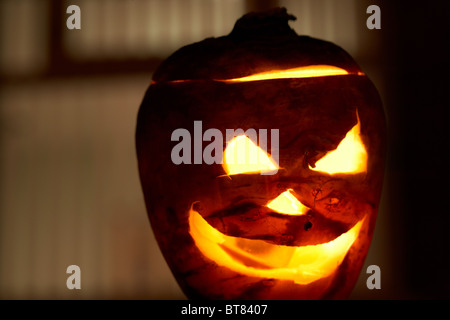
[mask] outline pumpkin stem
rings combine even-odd
[[[295,31],[291,29],[288,23],[291,20],[295,21],[297,18],[289,13],[288,15],[286,8],[279,7],[261,12],[251,12],[238,19],[230,35],[231,37],[240,38],[252,38],[289,35],[297,35]]]

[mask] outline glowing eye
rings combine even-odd
[[[267,207],[279,213],[290,215],[302,215],[307,213],[308,208],[299,201],[295,196],[291,194],[289,189],[281,194],[276,198],[268,203]]]
[[[358,122],[346,135],[335,150],[329,152],[323,157],[315,163],[315,168],[310,167],[311,170],[332,174],[339,173],[361,173],[367,171],[367,152],[361,139],[360,134],[360,122],[358,116]]]
[[[236,137],[228,143],[224,153],[223,167],[227,175],[243,174],[248,173],[248,174],[273,171],[278,169],[276,164],[270,156],[245,135],[241,135]]]

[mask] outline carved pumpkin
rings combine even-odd
[[[152,228],[166,261],[186,295],[191,298],[232,299],[316,299],[345,298],[351,291],[358,277],[369,247],[375,224],[383,177],[385,124],[381,103],[375,87],[346,52],[331,43],[296,34],[287,23],[293,18],[284,8],[268,12],[248,14],[238,20],[229,36],[208,39],[182,48],[165,60],[156,72],[139,111],[136,134],[137,152],[141,183]],[[195,155],[191,164],[175,164],[170,156],[177,144],[171,133],[182,127],[190,132],[193,145],[191,155],[208,148],[213,139],[193,126],[199,120],[204,130],[215,128],[225,134],[227,129],[279,130],[279,162],[273,160],[271,149],[258,145],[259,140],[244,134],[222,142],[221,163],[206,164]],[[258,161],[242,167],[229,159],[243,151],[257,154]],[[275,174],[260,174],[266,170],[277,169]]]

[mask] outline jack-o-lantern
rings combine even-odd
[[[345,51],[331,43],[296,34],[287,23],[293,18],[283,8],[264,13],[251,13],[239,19],[229,36],[208,39],[182,48],[162,63],[156,72],[139,111],[136,136],[139,171],[150,221],[161,250],[176,279],[188,297],[219,299],[314,299],[346,298],[351,291],[358,277],[369,247],[375,224],[383,177],[385,126],[380,98],[373,84]],[[260,133],[276,132],[278,144],[271,140],[271,146],[248,134],[248,128]],[[243,153],[256,155],[257,161],[231,161]],[[227,139],[226,130],[239,128],[247,131]],[[182,138],[175,133],[181,128],[191,136]],[[174,151],[186,161],[172,161]],[[205,161],[204,154],[210,154],[216,161]],[[221,132],[223,139],[211,132],[212,128]],[[273,147],[277,147],[278,159],[274,159]]]

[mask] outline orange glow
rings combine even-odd
[[[350,248],[358,236],[364,219],[360,221],[351,229],[328,243],[296,247],[271,244],[262,240],[256,240],[227,236],[214,228],[198,213],[191,209],[189,217],[190,233],[196,245],[203,255],[220,266],[228,268],[243,275],[273,279],[291,280],[298,284],[305,285],[330,275],[335,271],[342,262]]]
[[[239,78],[231,79],[222,81],[229,82],[244,82],[264,80],[277,79],[300,78],[305,78],[320,77],[329,76],[346,75],[350,74],[345,70],[334,66],[326,65],[314,65],[312,66],[307,66],[283,70],[275,70],[256,74]]]
[[[236,137],[228,143],[224,153],[223,163],[223,167],[227,175],[231,175],[249,173],[256,173],[273,171],[278,169],[276,163],[272,160],[268,154],[259,147],[250,139],[245,135],[241,135]]]
[[[315,168],[309,167],[312,170],[331,174],[340,173],[361,173],[367,171],[367,161],[368,155],[360,136],[360,122],[358,116],[358,122],[346,135],[335,150],[329,152],[323,157],[315,163]]]
[[[291,188],[281,194],[276,198],[268,203],[267,207],[279,213],[290,215],[303,215],[308,211],[308,207],[304,205],[293,195],[290,192]]]
[[[349,75],[351,74],[361,76],[366,76],[363,72],[359,71],[354,73],[349,73],[348,71],[338,67],[329,65],[313,65],[309,66],[305,66],[281,70],[273,70],[233,79],[210,79],[214,81],[229,83],[238,82],[247,82],[264,80],[281,79],[310,78],[319,77],[334,76]],[[186,79],[182,80],[172,80],[168,83],[182,83],[196,81],[202,79]],[[152,79],[151,83],[152,85],[158,83]]]

